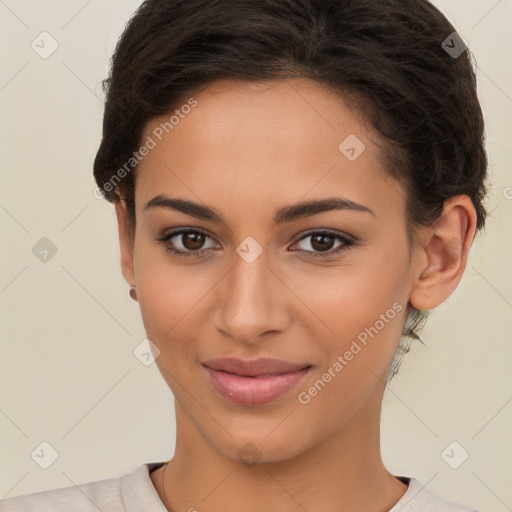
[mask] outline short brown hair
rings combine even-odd
[[[403,185],[407,193],[406,206],[408,233],[414,233],[413,227],[434,225],[442,213],[445,199],[463,193],[471,198],[477,217],[477,231],[484,227],[486,215],[483,200],[487,192],[487,159],[484,144],[484,122],[476,91],[476,80],[469,51],[464,49],[458,56],[447,51],[442,42],[448,39],[450,47],[462,44],[452,25],[441,12],[426,0],[146,0],[135,13],[118,42],[112,61],[110,76],[103,82],[106,95],[102,140],[94,164],[94,178],[108,201],[116,201],[124,197],[133,227],[135,223],[135,192],[133,172],[125,172],[116,187],[105,187],[114,174],[131,158],[139,146],[144,127],[151,118],[169,113],[187,96],[217,79],[227,78],[254,81],[299,77],[311,79],[333,88],[357,107],[385,142],[383,149],[389,173]],[[404,329],[404,337],[419,339],[417,332],[428,314],[409,306],[415,313]],[[407,352],[409,345],[401,344],[398,354]]]

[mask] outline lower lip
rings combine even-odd
[[[260,405],[268,403],[276,399],[290,390],[301,382],[312,367],[310,367],[291,372],[269,376],[250,377],[242,376],[212,369],[204,366],[209,376],[210,381],[215,389],[225,398],[239,405],[252,406]]]

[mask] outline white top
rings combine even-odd
[[[97,481],[88,482],[75,486],[71,486],[24,495],[0,500],[0,512],[96,512],[100,510],[106,512],[168,512],[158,496],[150,477],[150,473],[164,464],[164,462],[153,462],[139,465],[126,475]],[[413,477],[399,477],[404,483],[408,484],[408,489],[404,495],[389,512],[477,512],[475,509],[444,500],[431,492]]]

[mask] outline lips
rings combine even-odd
[[[311,369],[311,365],[268,358],[262,358],[254,360],[243,360],[235,358],[223,358],[203,362],[203,366],[208,374],[209,380],[215,390],[222,396],[232,402],[242,405],[250,406],[261,405],[272,401],[289,391],[305,378]]]
[[[249,360],[238,359],[234,357],[226,357],[222,359],[213,359],[202,364],[213,370],[221,370],[229,373],[233,373],[247,377],[254,377],[262,375],[278,375],[282,373],[287,373],[296,371],[311,366],[306,363],[294,363],[277,359],[267,358],[263,357],[259,359]]]

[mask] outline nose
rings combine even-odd
[[[232,266],[214,293],[215,309],[213,320],[214,326],[226,336],[238,343],[246,345],[255,345],[271,333],[276,334],[285,330],[289,322],[289,310],[286,304],[291,294],[283,283],[283,277],[270,267],[269,260],[264,250],[255,260],[249,263],[237,254],[234,255]]]

